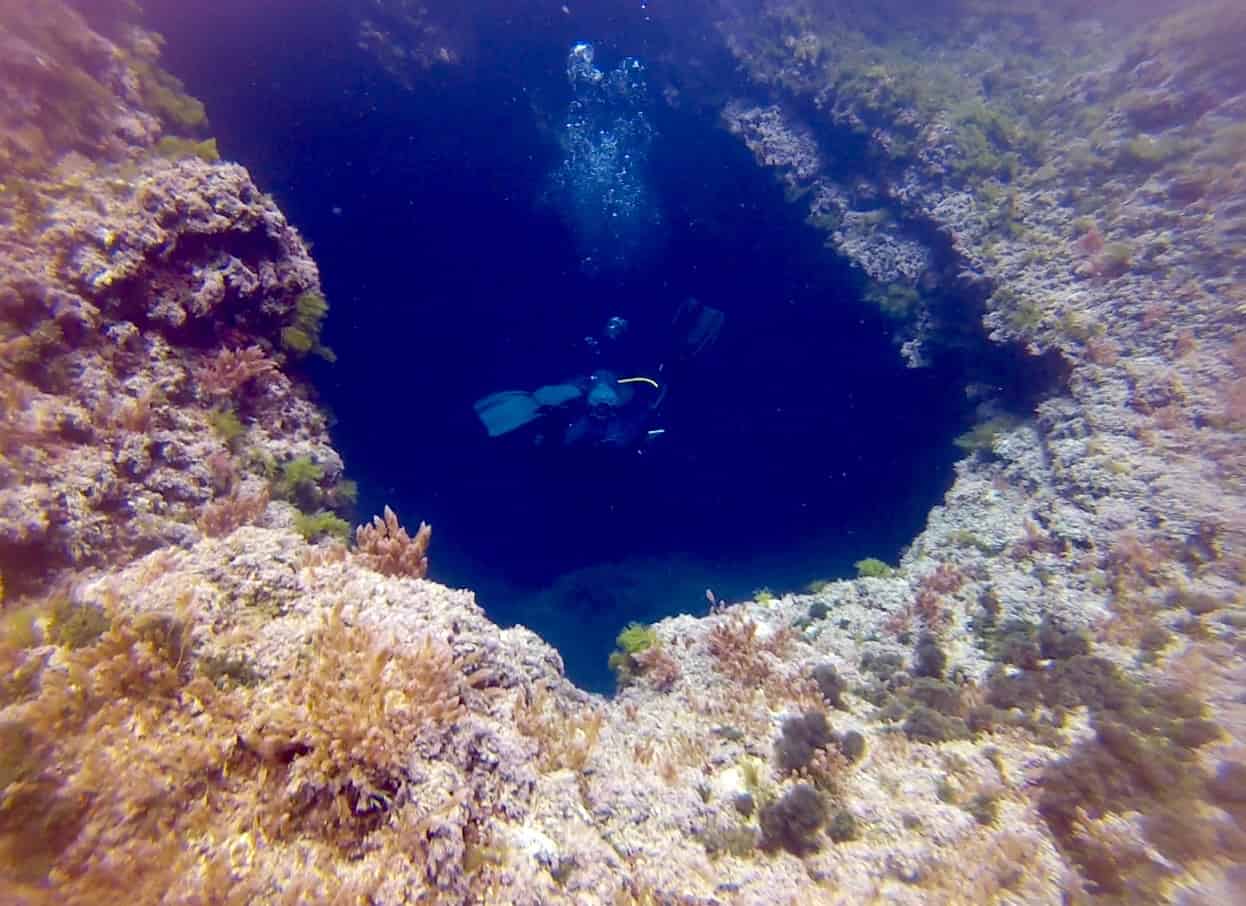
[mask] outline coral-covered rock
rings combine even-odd
[[[341,477],[341,460],[328,444],[324,419],[309,400],[282,342],[282,331],[299,317],[298,299],[319,290],[318,271],[299,235],[241,167],[197,159],[170,160],[145,151],[146,133],[127,152],[128,161],[114,164],[103,145],[80,146],[94,155],[86,158],[69,139],[47,149],[58,163],[24,177],[22,193],[0,199],[7,215],[0,219],[0,481],[0,568],[12,593],[43,587],[63,570],[103,564],[194,537],[198,512],[214,497],[229,492],[204,464],[228,456],[244,471],[262,472],[265,463],[309,456],[319,462],[326,487]],[[100,126],[118,110],[155,123],[178,98],[171,83],[132,51],[128,55],[91,30],[77,14],[52,2],[14,31],[11,41],[41,41],[84,69],[56,86],[24,85],[17,70],[6,69],[0,88],[15,91],[80,91],[79,102],[104,104],[89,120]],[[250,373],[224,396],[214,376],[223,355],[246,355]],[[122,58],[160,91],[161,108],[146,112],[152,96],[113,73]],[[236,419],[241,436],[227,437],[212,429],[222,411]],[[97,79],[117,89],[95,98]]]

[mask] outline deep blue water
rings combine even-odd
[[[572,679],[597,691],[611,688],[605,659],[622,624],[706,607],[704,588],[738,598],[761,586],[791,590],[812,579],[845,575],[862,556],[895,559],[952,481],[952,440],[967,420],[961,376],[948,369],[903,369],[884,318],[860,300],[853,280],[707,105],[654,103],[655,135],[648,172],[664,226],[631,268],[586,273],[572,228],[545,196],[560,154],[558,132],[570,95],[564,60],[573,40],[594,40],[606,68],[626,53],[648,60],[655,95],[672,82],[661,61],[697,40],[644,21],[634,10],[588,20],[556,15],[515,23],[499,18],[464,68],[432,74],[412,92],[395,85],[356,46],[335,4],[293,15],[222,3],[195,12],[166,0],[150,10],[152,24],[169,38],[165,62],[206,105],[224,157],[243,162],[312,242],[332,308],[325,334],[339,361],[312,371],[320,396],[335,415],[334,441],[361,487],[361,516],[392,504],[406,524],[433,523],[432,578],[477,590],[490,616],[503,623],[524,622],[560,647]],[[726,312],[721,339],[674,385],[661,417],[666,433],[644,451],[577,450],[486,437],[473,414],[472,401],[488,393],[558,382],[599,364],[582,342],[614,314],[630,320],[634,351],[660,335],[677,303],[690,295]],[[702,75],[731,93],[735,75],[706,42]]]

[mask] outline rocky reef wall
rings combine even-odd
[[[157,63],[158,39],[133,25],[115,25],[127,44],[112,44],[64,4],[39,4],[34,12],[10,10],[17,63],[4,83],[13,101],[1,142],[9,149],[0,214],[0,310],[4,367],[0,567],[11,592],[46,589],[62,571],[109,563],[198,537],[204,505],[248,496],[249,476],[269,477],[300,457],[315,463],[330,488],[342,469],[304,385],[290,376],[312,347],[318,326],[319,275],[302,239],[242,168],[217,162],[214,142],[193,137],[205,129],[204,112]],[[29,66],[51,73],[35,79]],[[77,120],[65,119],[75,103]]]

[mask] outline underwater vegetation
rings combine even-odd
[[[669,692],[680,677],[681,671],[677,661],[665,650],[654,627],[631,623],[620,632],[616,641],[617,650],[609,656],[609,666],[615,675],[617,684],[621,688],[644,680],[658,692]]]
[[[245,902],[265,890],[260,875],[280,871],[281,850],[324,863],[394,833],[391,859],[420,858],[402,842],[392,818],[409,807],[402,782],[404,739],[444,734],[465,712],[463,663],[434,643],[400,654],[380,651],[370,633],[344,625],[339,612],[328,616],[314,638],[313,656],[277,693],[271,678],[240,657],[225,660],[195,653],[190,623],[173,615],[125,616],[113,606],[84,605],[69,616],[64,609],[49,615],[47,640],[20,646],[9,632],[0,647],[6,665],[2,818],[0,822],[0,863],[8,896],[44,903],[49,886],[75,902],[125,894],[150,903],[174,885],[215,902]],[[204,864],[195,852],[171,843],[228,823],[231,813],[263,835],[265,848],[242,881],[223,858]],[[305,896],[319,898],[345,888],[340,879],[287,876]],[[409,697],[400,703],[383,692],[382,676],[402,677]],[[361,673],[347,666],[369,656],[371,666]],[[76,765],[69,773],[49,770],[51,764]]]
[[[171,136],[165,136],[160,139],[156,146],[157,153],[171,158],[193,156],[208,162],[213,162],[220,159],[220,154],[215,138],[198,141],[191,139],[184,139]]]
[[[894,574],[894,568],[882,561],[875,558],[867,558],[857,562],[855,566],[858,576],[864,578],[886,578]]]
[[[331,363],[335,358],[332,351],[320,343],[320,335],[323,322],[328,313],[329,306],[323,295],[313,291],[300,294],[295,301],[293,321],[281,330],[281,343],[289,351],[298,357],[311,353]]]

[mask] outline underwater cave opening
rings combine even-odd
[[[606,658],[623,624],[707,609],[706,588],[728,600],[850,574],[855,560],[872,556],[894,561],[950,485],[959,452],[952,443],[971,417],[958,367],[905,368],[885,316],[862,300],[858,278],[830,253],[777,183],[721,125],[712,104],[679,97],[656,65],[646,188],[661,217],[621,266],[585,268],[582,238],[549,196],[570,94],[564,63],[575,29],[560,19],[524,31],[512,22],[481,33],[470,65],[433,71],[411,89],[400,87],[357,45],[340,8],[314,5],[297,20],[225,2],[200,15],[157,2],[149,11],[152,25],[168,37],[165,64],[205,103],[223,154],[246,165],[311,241],[332,308],[324,336],[338,358],[312,374],[321,398],[335,416],[333,439],[360,488],[360,517],[391,504],[410,529],[423,519],[434,525],[431,578],[476,590],[488,614],[502,624],[524,623],[559,649],[572,680],[596,692],[613,688]],[[627,319],[639,341],[665,328],[678,304],[691,296],[725,313],[722,334],[683,373],[660,410],[663,434],[641,449],[566,448],[556,442],[486,437],[472,403],[491,392],[554,384],[602,365],[586,342],[614,315]],[[633,23],[600,48],[603,66],[665,43]],[[738,75],[703,62],[698,78],[725,91]]]

